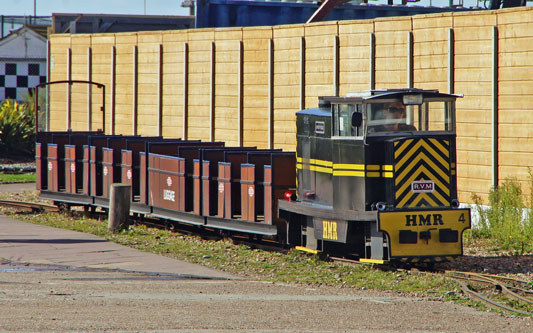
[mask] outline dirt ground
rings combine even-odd
[[[434,299],[348,288],[316,287],[267,283],[263,282],[208,279],[183,279],[176,275],[158,275],[107,270],[93,270],[41,265],[15,265],[4,262],[0,267],[0,330],[5,331],[227,331],[258,331],[331,332],[364,331],[398,332],[427,331],[524,332],[533,331],[533,322],[531,318],[522,318],[477,311],[470,308]]]

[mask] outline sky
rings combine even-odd
[[[188,15],[190,9],[181,7],[182,0],[0,0],[0,15],[34,15],[34,2],[36,5],[36,16],[51,16],[52,13],[79,13],[104,14],[165,15]]]

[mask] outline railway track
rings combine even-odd
[[[31,202],[27,202],[11,200],[0,200],[0,206],[23,209],[31,211],[36,213],[43,212],[56,212],[60,210],[57,206],[48,204]]]
[[[513,313],[529,316],[533,316],[533,290],[531,290],[531,282],[524,281],[507,277],[491,274],[455,271],[447,271],[444,275],[455,280],[460,286],[464,293],[476,299],[481,301],[491,307]]]
[[[488,306],[507,312],[527,316],[533,316],[533,282],[526,281],[498,275],[459,271],[446,271],[442,272],[418,271],[422,274],[442,274],[458,283],[464,293],[473,299],[479,300]],[[287,249],[281,245],[267,239],[252,239],[248,237],[231,235],[212,231],[205,234],[205,238],[214,239],[230,238],[236,244],[245,244],[255,248],[271,251],[283,251]],[[0,200],[0,206],[12,207],[27,210],[35,213],[46,212],[55,212],[62,211],[58,206],[40,203],[9,200]],[[134,218],[135,223],[144,224],[153,227],[163,228],[186,233],[199,233],[198,229],[190,226],[179,223],[169,223],[168,221],[144,217],[142,219]],[[355,260],[328,256],[325,260],[353,265],[368,264]],[[384,269],[394,269],[389,265],[380,265]]]
[[[448,271],[440,272],[420,271],[421,274],[443,274],[457,282],[464,294],[483,303],[488,306],[497,309],[510,313],[528,316],[533,316],[533,282],[526,281],[499,275],[459,271]],[[355,265],[367,264],[355,260],[333,257],[329,257],[331,261]],[[384,269],[391,269],[390,265],[384,265]]]

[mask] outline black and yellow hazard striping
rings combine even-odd
[[[450,159],[450,141],[445,139],[429,138],[418,138],[398,141],[394,142],[395,184],[395,199],[397,208],[430,207],[437,207],[450,206],[451,197],[450,190],[451,177],[452,171],[455,172],[455,166],[452,167]],[[411,187],[414,181],[431,181],[435,187],[431,190],[419,192],[413,191]]]
[[[455,258],[452,256],[409,256],[411,257],[392,258],[395,260],[399,261],[403,263],[413,263],[413,264],[417,263],[446,262],[452,261]]]
[[[297,169],[302,169],[331,174],[335,176],[364,177],[376,177],[393,178],[393,165],[376,165],[354,164],[334,164],[330,161],[326,161],[317,159],[308,159],[297,157]]]

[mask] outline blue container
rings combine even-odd
[[[320,6],[316,3],[265,1],[227,0],[197,0],[196,5],[196,28],[213,27],[271,26],[289,24],[305,23]],[[456,11],[467,11],[471,9],[443,7],[433,7],[389,5],[370,5],[366,4],[358,5],[348,3],[336,8],[326,17],[325,21],[364,19],[372,19],[378,17],[401,16]]]

